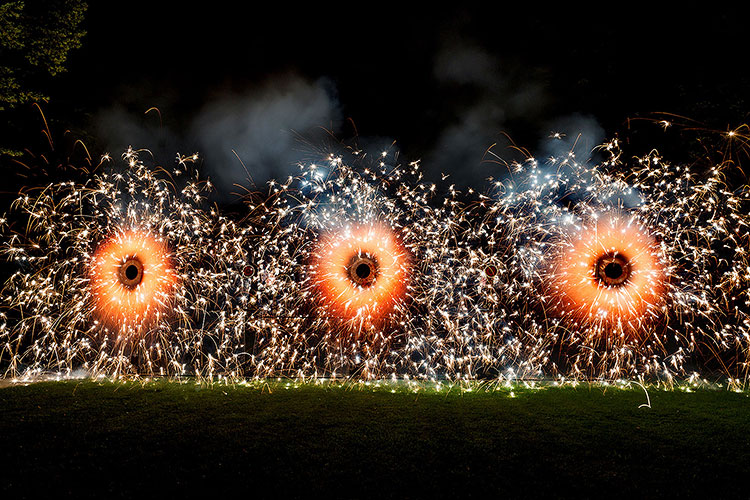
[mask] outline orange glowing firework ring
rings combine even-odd
[[[313,253],[311,272],[313,285],[317,292],[319,303],[330,317],[347,322],[376,326],[381,324],[400,302],[405,300],[411,269],[409,254],[391,229],[379,224],[353,226],[323,235],[317,243]]]
[[[119,233],[101,244],[96,250],[93,256],[90,269],[90,282],[95,316],[105,327],[121,331],[138,332],[151,325],[165,311],[172,298],[172,292],[177,280],[167,245],[146,233],[129,229]]]
[[[630,218],[611,215],[596,221],[589,227],[584,227],[561,245],[559,253],[553,261],[551,277],[547,285],[554,298],[554,310],[582,325],[605,328],[610,331],[620,328],[630,336],[637,336],[644,326],[644,322],[658,317],[657,311],[663,302],[666,288],[666,264],[659,246],[646,230]]]

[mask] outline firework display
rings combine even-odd
[[[228,318],[235,318],[236,301],[226,267],[235,265],[234,253],[241,257],[241,249],[234,247],[230,238],[232,223],[213,212],[199,208],[210,185],[198,180],[190,165],[192,157],[180,158],[173,172],[143,164],[137,151],[128,150],[123,156],[125,167],[99,165],[102,171],[81,184],[73,182],[53,183],[33,194],[24,194],[15,201],[13,223],[4,219],[6,237],[3,252],[18,268],[8,279],[3,292],[4,320],[0,333],[1,357],[7,375],[31,374],[51,371],[70,373],[80,368],[92,374],[121,375],[170,375],[193,374],[208,377],[237,374],[235,351],[242,348],[242,340]]]
[[[282,185],[273,182],[264,209],[265,230],[249,245],[257,271],[247,278],[251,296],[252,327],[254,371],[258,376],[287,375],[304,377],[349,375],[367,378],[406,376],[428,379],[472,377],[481,364],[496,361],[488,352],[492,338],[471,328],[474,305],[471,263],[465,259],[460,239],[464,220],[455,191],[450,191],[438,202],[435,185],[423,182],[418,163],[400,166],[387,151],[374,158],[350,147],[324,157],[322,162],[302,165],[301,174]]]
[[[747,338],[747,323],[730,318],[740,309],[738,291],[746,289],[748,214],[742,208],[748,194],[741,189],[733,191],[723,182],[731,165],[716,165],[705,173],[684,165],[671,165],[652,150],[647,156],[626,160],[617,140],[601,147],[607,159],[594,166],[578,162],[572,152],[542,163],[532,158],[509,165],[510,177],[496,183],[497,196],[489,205],[486,216],[478,225],[481,230],[506,237],[502,245],[510,245],[508,278],[503,284],[514,303],[513,308],[523,312],[517,331],[535,345],[546,373],[582,378],[650,377],[669,381],[697,369],[698,353],[708,349],[726,364],[728,347]]]
[[[747,379],[750,348],[748,235],[750,195],[740,167],[725,150],[710,166],[668,161],[654,150],[628,158],[618,139],[597,148],[598,161],[578,161],[574,150],[542,161],[533,158],[507,163],[486,194],[425,182],[419,163],[399,164],[398,155],[387,151],[374,155],[338,143],[316,161],[300,164],[299,175],[269,182],[267,192],[256,191],[245,197],[246,215],[240,222],[223,215],[206,201],[211,183],[200,180],[191,157],[178,157],[173,169],[145,165],[141,153],[128,149],[122,166],[106,158],[83,182],[63,181],[20,195],[5,218],[3,254],[14,270],[3,287],[0,362],[6,376],[26,376],[53,371],[69,374],[78,369],[102,376],[191,376],[232,380],[267,377],[448,380],[536,378],[570,379],[644,378],[667,381],[714,369],[740,384]]]

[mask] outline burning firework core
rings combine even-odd
[[[164,310],[166,304],[169,300],[176,279],[166,245],[148,235],[135,231],[126,231],[103,243],[96,251],[93,258],[91,270],[91,288],[94,298],[94,306],[98,319],[109,328],[138,330],[149,323]]]
[[[373,256],[365,255],[356,255],[353,258],[349,266],[349,276],[353,283],[362,287],[369,287],[374,283],[377,277],[378,267],[375,259]]]
[[[631,273],[631,267],[628,259],[618,253],[613,253],[599,258],[595,265],[595,275],[603,286],[619,286],[625,284]]]
[[[127,287],[134,288],[139,284],[140,284],[143,278],[143,264],[136,256],[125,261],[119,268],[118,277],[122,284]]]
[[[314,282],[319,293],[322,305],[336,316],[346,320],[358,318],[372,320],[382,319],[403,299],[406,291],[406,285],[410,272],[409,259],[406,252],[391,230],[379,225],[358,226],[339,232],[329,233],[321,238],[316,249],[312,269]]]

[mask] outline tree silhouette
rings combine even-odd
[[[7,112],[20,105],[31,102],[45,101],[49,98],[46,91],[49,87],[51,78],[64,71],[67,58],[70,51],[80,47],[85,33],[80,27],[88,5],[80,0],[52,0],[43,2],[38,0],[29,2],[19,1],[11,1],[0,5],[0,112],[4,112],[3,125],[8,126],[10,119]],[[13,154],[14,151],[0,147],[0,153]]]

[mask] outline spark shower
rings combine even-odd
[[[147,151],[127,150],[119,162],[104,156],[99,164],[72,179],[21,192],[2,220],[2,253],[13,271],[3,287],[0,332],[0,367],[6,377],[30,377],[51,372],[68,374],[80,369],[105,377],[192,376],[215,381],[267,377],[450,380],[539,378],[612,380],[624,378],[665,382],[717,373],[739,385],[746,385],[750,352],[749,225],[750,192],[740,159],[747,154],[747,126],[715,136],[715,144],[695,163],[672,162],[655,149],[636,157],[617,139],[597,147],[598,163],[579,161],[572,152],[551,158],[496,162],[497,179],[465,192],[424,180],[419,162],[400,164],[395,152],[369,152],[342,146],[299,168],[298,176],[271,181],[266,190],[245,196],[246,216],[230,218],[206,200],[212,188],[195,167],[196,156],[179,157],[172,167],[159,167]]]

